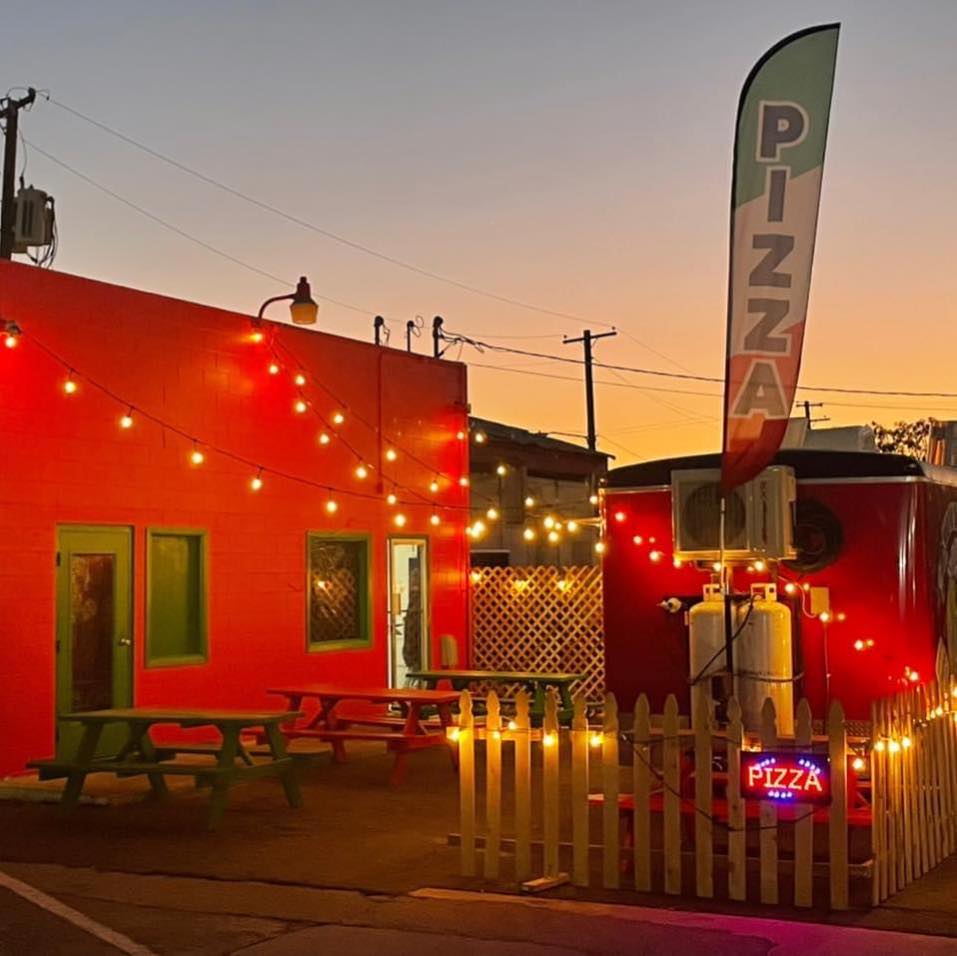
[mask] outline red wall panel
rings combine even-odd
[[[276,705],[264,692],[268,684],[340,679],[384,684],[387,672],[387,538],[399,531],[384,497],[396,481],[408,521],[401,534],[428,536],[432,570],[432,653],[437,662],[440,635],[451,634],[466,654],[467,494],[456,478],[468,473],[467,444],[455,436],[467,426],[465,367],[290,326],[265,323],[266,342],[254,343],[246,316],[24,266],[0,262],[0,318],[18,323],[24,332],[16,349],[0,348],[0,721],[0,773],[20,770],[25,760],[52,752],[54,735],[55,549],[58,523],[117,524],[135,528],[134,581],[135,703],[252,708]],[[203,528],[209,535],[209,661],[204,665],[152,668],[144,666],[145,552],[147,527]],[[305,652],[306,535],[312,529],[372,534],[373,646],[365,650]],[[302,394],[326,418],[344,402],[347,419],[331,445],[319,447],[317,415],[293,413],[295,365],[288,347],[311,379]],[[148,420],[153,414],[201,442],[207,461],[197,468],[189,463],[192,442]],[[117,427],[124,406],[92,385],[91,378],[136,407],[134,428]],[[68,397],[61,388],[67,373],[42,347],[52,350],[77,372],[78,392]],[[261,491],[248,487],[256,468],[222,456],[211,445],[265,467]],[[346,443],[374,468],[364,483],[353,475],[357,459]],[[273,337],[285,364],[280,375],[268,374]],[[343,489],[332,493],[279,476],[276,471]],[[433,505],[443,523],[433,527],[430,481],[444,475]],[[395,464],[381,458],[389,443],[400,451]],[[340,505],[334,516],[323,509],[330,494]],[[347,490],[370,493],[371,498],[353,497]]]

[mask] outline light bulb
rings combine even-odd
[[[901,739],[901,744],[904,749],[908,749],[911,746],[912,742],[910,737],[905,735]]]
[[[507,472],[507,467],[503,464],[499,464],[496,469],[496,474],[501,477],[505,476]]]
[[[393,506],[397,503],[398,499],[395,493],[389,493],[386,498],[388,505]]]
[[[660,562],[662,556],[662,552],[655,550],[651,550],[648,555],[649,559],[654,563]]]
[[[480,571],[474,570],[470,572],[470,581],[473,583],[478,583],[481,579],[482,576]]]
[[[429,488],[430,492],[434,494],[440,490],[440,486],[437,480],[433,479],[430,483]]]
[[[524,540],[529,541],[533,541],[536,536],[534,530],[530,528],[525,528],[523,532],[523,536]]]
[[[589,742],[592,748],[596,748],[601,747],[603,742],[603,738],[601,734],[595,733],[591,735]]]
[[[498,519],[499,513],[497,509],[493,507],[489,507],[486,512],[486,516],[490,521],[494,521]]]
[[[854,640],[853,648],[858,651],[863,651],[866,646],[865,641],[861,639]]]
[[[385,456],[386,460],[390,462],[394,462],[397,458],[397,453],[394,448],[389,447],[385,452]]]
[[[78,386],[76,382],[72,377],[68,377],[63,384],[63,389],[66,394],[69,395],[76,393]]]
[[[556,741],[556,735],[551,732],[546,732],[542,738],[542,742],[545,747],[550,747],[555,745]]]
[[[676,568],[681,568],[683,563],[681,559],[677,556],[673,558],[673,566]]]
[[[308,408],[306,401],[300,398],[294,404],[294,411],[299,414],[305,413]]]
[[[368,469],[364,464],[360,463],[355,470],[355,474],[358,479],[363,480],[368,477]]]
[[[879,753],[883,752],[885,748],[884,740],[877,740],[873,745],[873,750]]]
[[[897,753],[901,748],[900,743],[895,739],[891,739],[888,743],[888,749],[890,753]]]
[[[555,519],[550,515],[543,518],[543,526],[547,529],[552,529],[555,524]]]
[[[336,411],[332,416],[332,421],[334,425],[341,425],[345,420],[344,414],[340,411]]]
[[[458,430],[456,434],[456,439],[460,441],[464,440],[467,434],[462,430]]]
[[[469,478],[466,476],[461,476],[458,480],[459,485],[464,488],[469,486]]]
[[[765,572],[766,567],[766,563],[762,560],[756,560],[754,563],[754,570],[759,573]]]
[[[600,555],[605,553],[607,549],[605,542],[601,541],[596,542],[594,547],[595,553]]]
[[[579,530],[579,525],[577,521],[571,520],[566,523],[566,529],[571,533],[575,533]]]
[[[250,487],[252,491],[258,491],[263,487],[263,482],[260,471],[257,475],[252,478],[250,482]]]
[[[554,530],[550,530],[547,536],[549,542],[554,544],[559,542],[560,536],[558,532]]]
[[[132,409],[129,409],[127,413],[122,416],[119,420],[120,427],[124,429],[129,429],[133,426],[134,422],[132,413]]]
[[[533,496],[527,496],[524,500],[524,504],[526,508],[533,508],[536,502]]]
[[[318,443],[323,446],[328,445],[331,441],[330,436],[325,432],[321,432],[318,436]]]
[[[592,494],[589,498],[589,503],[594,506],[598,505],[599,501],[599,498],[597,494]]]
[[[300,387],[304,386],[306,383],[306,377],[301,373],[297,373],[294,378],[295,384]]]
[[[257,344],[263,342],[265,335],[260,331],[255,331],[250,334],[250,341]]]
[[[194,447],[190,455],[190,460],[193,465],[201,465],[205,459],[204,453],[199,449]]]
[[[328,499],[325,504],[325,509],[329,514],[333,514],[337,512],[339,506],[337,502],[332,499]]]
[[[831,614],[827,611],[822,611],[819,615],[819,619],[822,624],[826,624],[830,622],[831,618]]]
[[[635,545],[639,545],[643,544],[644,538],[640,535],[634,535],[632,540]]]
[[[18,344],[18,336],[14,333],[11,332],[6,334],[4,341],[5,346],[9,349],[15,348]]]
[[[394,517],[394,522],[396,526],[401,527],[405,527],[407,520],[406,516],[402,513],[397,513]]]
[[[796,592],[797,588],[795,584],[791,582],[785,584],[784,590],[787,595],[792,595]]]
[[[614,515],[615,520],[620,523],[626,521],[626,514],[621,511],[617,511]]]
[[[486,440],[486,436],[483,432],[479,431],[474,434],[474,439],[477,444],[483,444]]]
[[[865,768],[866,764],[862,757],[858,756],[852,762],[852,769],[858,772],[862,771]]]
[[[430,524],[433,526],[438,526],[441,521],[439,514],[433,513],[430,517]]]
[[[722,565],[720,561],[717,561],[712,564],[712,568],[714,572],[720,572],[722,569]]]
[[[458,740],[460,735],[460,729],[457,727],[451,727],[447,732],[448,739],[453,742]]]
[[[273,362],[268,366],[268,370],[269,374],[273,375],[277,375],[280,371],[280,367],[277,363]]]

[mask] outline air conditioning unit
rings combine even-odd
[[[53,239],[53,200],[47,193],[31,186],[20,188],[15,199],[14,246],[14,253],[26,253],[30,247],[49,246]]]
[[[794,510],[796,483],[793,468],[774,466],[766,469],[750,482],[733,489],[728,498],[725,522],[725,558],[729,560],[788,559],[797,557],[793,544]],[[720,472],[717,468],[672,471],[672,501],[675,556],[684,560],[717,560],[720,554]]]

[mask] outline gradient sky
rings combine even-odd
[[[598,358],[619,364],[720,375],[723,369],[731,147],[737,95],[751,64],[778,39],[809,24],[839,20],[842,26],[802,377],[803,384],[957,393],[957,175],[957,56],[957,2],[615,2],[555,0],[272,2],[5,2],[4,22],[16,26],[3,52],[0,88],[34,84],[55,98],[237,188],[343,236],[464,282],[549,309],[584,316],[595,331],[614,324],[622,334],[597,346]],[[53,105],[40,102],[20,123],[27,140],[178,227],[280,278],[308,274],[317,292],[358,306],[365,314],[323,302],[320,322],[331,331],[366,339],[376,311],[394,319],[395,344],[408,317],[443,315],[449,328],[521,348],[579,356],[560,336],[579,333],[583,323],[504,304],[397,268],[232,199],[111,138]],[[56,195],[60,238],[57,269],[248,312],[285,287],[190,244],[29,150],[26,179]],[[621,462],[716,449],[720,440],[720,387],[665,381],[599,371],[598,422],[602,446]],[[579,368],[465,349],[461,359],[512,370],[470,369],[473,413],[537,429],[581,434],[585,425]],[[833,397],[822,411],[836,424],[936,415],[957,418],[957,401]],[[573,377],[575,382],[523,375],[523,371]],[[708,395],[639,390],[640,384]]]

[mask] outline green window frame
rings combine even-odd
[[[146,667],[176,666],[205,663],[208,659],[208,616],[207,611],[208,567],[207,533],[203,530],[174,528],[152,528],[147,531],[146,560]]]
[[[367,534],[343,534],[324,532],[308,532],[306,538],[306,645],[309,652],[367,648],[372,645],[371,613],[371,536]]]

